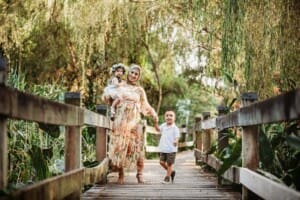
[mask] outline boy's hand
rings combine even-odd
[[[176,139],[173,143],[175,147],[178,145],[178,141]]]

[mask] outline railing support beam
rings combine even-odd
[[[66,127],[65,136],[65,171],[67,172],[81,167],[81,127],[79,126],[68,126]],[[65,103],[77,106],[80,106],[81,102],[80,95],[80,93],[76,92],[70,92],[65,94]]]
[[[258,126],[245,126],[244,128],[243,126],[242,137],[242,166],[246,168],[250,169],[254,171],[258,168],[259,164],[259,137]],[[257,95],[254,93],[244,93],[241,98],[242,100],[242,105],[243,107],[247,106],[256,101],[257,101]],[[243,200],[254,199],[256,198],[254,193],[249,190],[244,186],[243,185],[242,192],[242,198]]]
[[[96,130],[96,160],[100,162],[106,158],[107,154],[107,139],[106,128],[101,127],[97,127]],[[97,105],[96,108],[97,113],[101,114],[105,116],[107,115],[107,106],[105,105]]]
[[[3,116],[0,116],[0,190],[6,188],[7,184],[8,164],[8,147],[7,128],[7,118]],[[6,81],[6,65],[7,67],[6,60],[2,57],[4,56],[0,55],[0,85],[5,85]]]
[[[1,116],[0,117],[0,162],[1,160],[0,167],[0,190],[3,189],[5,189],[7,185],[7,181],[8,165],[8,145],[7,130],[7,126],[6,122],[7,120],[5,117]]]
[[[206,154],[208,153],[211,147],[211,134],[212,130],[210,129],[204,130],[204,133],[202,135],[202,152]],[[203,112],[202,114],[203,116],[203,120],[207,120],[210,116],[210,112]]]

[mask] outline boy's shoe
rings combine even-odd
[[[171,180],[173,184],[174,180],[174,179],[176,172],[175,170],[171,172]]]
[[[170,177],[168,176],[167,175],[161,183],[164,184],[170,184]]]

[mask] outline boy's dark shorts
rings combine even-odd
[[[172,152],[174,153],[160,153],[160,161],[163,161],[170,165],[175,163],[176,153],[177,152]]]

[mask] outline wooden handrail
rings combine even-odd
[[[107,117],[80,107],[78,103],[76,106],[49,100],[43,97],[36,96],[5,86],[3,83],[0,87],[0,145],[1,149],[0,154],[0,189],[5,189],[7,185],[7,166],[8,152],[7,145],[8,141],[6,124],[8,119],[23,120],[48,124],[61,125],[66,126],[66,147],[65,151],[70,153],[65,156],[66,165],[65,169],[67,173],[53,177],[26,187],[11,194],[9,198],[18,199],[64,199],[62,198],[76,199],[80,199],[82,184],[91,184],[98,182],[105,181],[108,170],[108,160],[106,159],[106,146],[107,138],[106,131],[111,130],[111,121]],[[80,127],[85,126],[96,126],[96,158],[100,163],[97,167],[91,168],[81,168],[80,161],[81,144],[80,140],[81,131]],[[63,188],[61,184],[65,184]]]
[[[233,166],[222,176],[235,183],[240,183],[244,185],[243,194],[243,199],[249,199],[248,189],[265,199],[276,199],[279,197],[283,197],[279,199],[300,199],[300,193],[284,185],[280,184],[260,175],[255,172],[258,165],[258,152],[259,148],[255,145],[259,144],[258,137],[258,129],[257,125],[300,119],[300,89],[294,90],[266,100],[245,105],[238,110],[228,114],[214,118],[199,120],[195,126],[195,130],[202,134],[202,140],[203,140],[204,131],[213,129],[220,131],[227,128],[242,127],[242,153],[243,167],[239,167]],[[208,155],[202,149],[195,149],[195,159],[206,163],[215,169],[218,170],[223,163],[218,159],[212,155]],[[205,141],[200,141],[202,148]],[[269,188],[266,190],[266,185]]]

